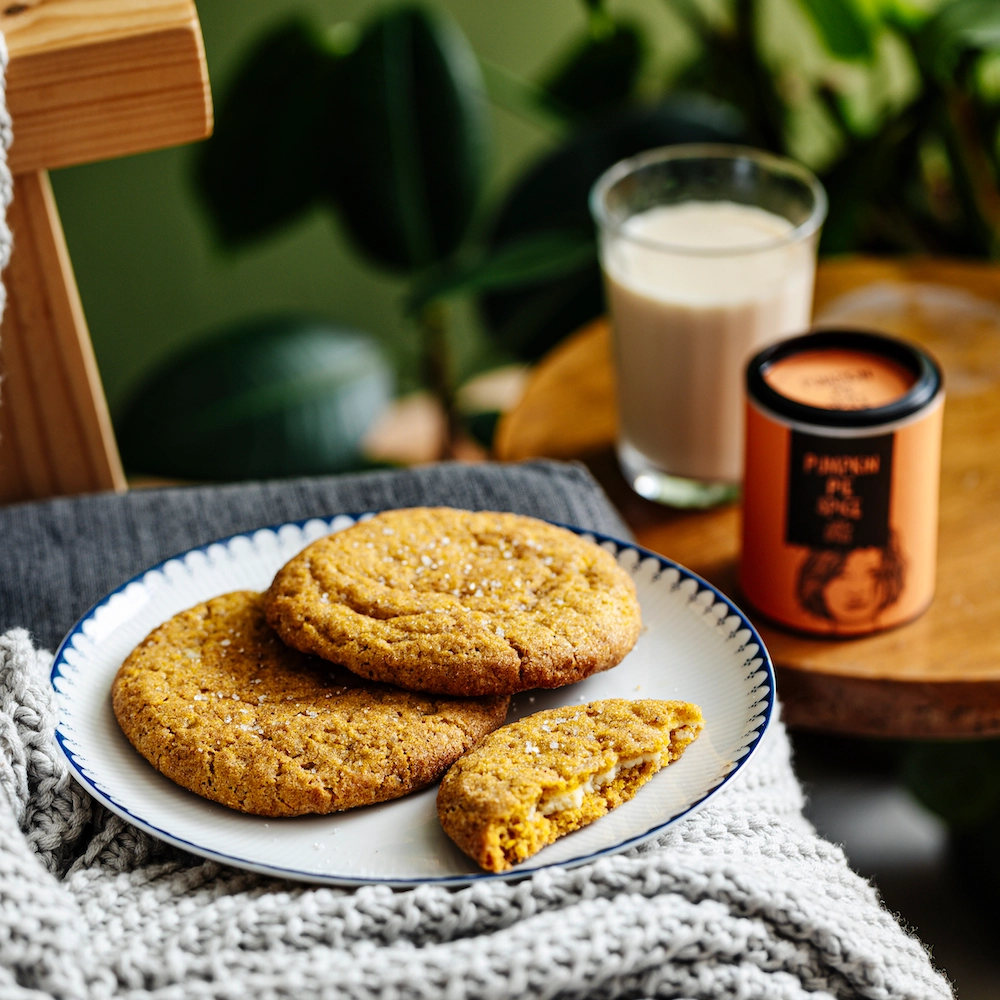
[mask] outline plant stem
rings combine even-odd
[[[443,443],[443,458],[450,459],[455,457],[455,446],[461,427],[451,377],[451,363],[447,332],[447,306],[440,300],[429,303],[420,310],[420,324],[422,337],[424,380],[428,388],[440,403],[446,419],[445,439]]]

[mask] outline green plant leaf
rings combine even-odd
[[[405,271],[423,268],[449,256],[464,239],[478,203],[484,179],[488,144],[488,109],[485,90],[476,57],[456,24],[440,12],[406,5],[383,12],[365,30],[356,50],[345,60],[342,84],[338,93],[338,127],[327,189],[352,240],[374,263]]]
[[[589,191],[601,173],[617,161],[650,148],[682,142],[739,142],[745,135],[743,118],[731,106],[698,94],[676,94],[658,105],[618,112],[575,133],[557,149],[542,158],[522,176],[503,201],[494,220],[489,242],[491,256],[508,247],[522,245],[529,238],[560,232],[581,240],[592,241],[593,227],[588,206]],[[524,360],[535,360],[566,335],[604,310],[600,272],[595,257],[581,258],[575,269],[532,281],[521,287],[484,292],[478,301],[488,333],[504,348]]]
[[[387,407],[392,395],[392,375],[372,338],[315,320],[283,318],[243,324],[198,343],[163,364],[146,379],[116,423],[124,463],[128,471],[198,480],[227,480],[330,473],[361,467],[360,440],[370,424]]]
[[[1000,4],[995,0],[959,0],[945,6],[925,24],[916,39],[916,51],[921,64],[943,86],[952,85],[960,62],[967,53],[1000,49]]]
[[[415,313],[433,299],[456,294],[472,294],[521,286],[560,277],[579,270],[596,259],[596,248],[592,234],[552,231],[535,234],[504,244],[485,256],[445,268],[433,273],[417,284],[408,300],[408,308]]]
[[[591,37],[596,39],[613,33],[615,29],[613,20],[607,9],[607,0],[582,0],[588,15],[588,27]]]
[[[675,88],[707,95],[738,110],[745,120],[743,141],[779,153],[787,153],[787,135],[789,130],[788,109],[773,66],[760,47],[757,13],[761,0],[735,0],[727,5],[730,16],[721,23],[717,15],[701,9],[698,0],[667,0],[699,37],[702,51],[700,57],[689,63],[677,79]]]
[[[553,108],[559,110],[568,109],[580,116],[591,117],[627,100],[633,94],[646,47],[644,36],[638,26],[626,23],[612,23],[610,30],[597,36],[589,32],[571,48],[540,86],[554,103]]]
[[[987,105],[1000,105],[1000,49],[984,53],[978,59],[975,66],[974,77],[975,92],[980,101]]]
[[[934,15],[935,11],[933,5],[930,6],[922,0],[876,0],[875,4],[877,16],[884,24],[895,28],[907,35],[912,35]]]
[[[871,60],[875,53],[872,27],[852,0],[801,0],[802,5],[811,17],[826,48],[835,57],[848,60]]]
[[[217,233],[224,243],[235,246],[252,241],[291,221],[322,196],[325,165],[325,142],[330,130],[330,95],[341,57],[342,37],[327,36],[303,19],[291,20],[268,32],[248,53],[218,111],[214,134],[198,151],[195,181]]]

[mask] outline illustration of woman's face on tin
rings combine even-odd
[[[823,591],[823,599],[831,618],[839,625],[859,625],[872,621],[881,608],[881,597],[879,581],[879,572],[882,566],[883,554],[880,548],[856,549],[848,553],[840,573],[828,582]]]
[[[799,574],[797,593],[801,605],[812,614],[828,620],[836,630],[851,630],[874,623],[881,611],[897,601],[902,592],[905,574],[905,562],[894,535],[890,534],[888,544],[883,548],[870,547],[851,550],[813,550],[805,560]]]

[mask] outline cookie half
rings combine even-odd
[[[113,710],[123,731],[138,751],[165,776],[197,794],[243,812],[272,817],[328,813],[396,798],[434,782],[456,759],[504,721],[508,698],[459,699],[420,695],[361,679],[345,670],[288,648],[266,624],[261,594],[244,591],[225,595],[178,614],[155,630],[127,657],[112,685]]]
[[[449,837],[485,870],[497,872],[508,870],[564,835],[587,825],[629,799],[660,769],[678,758],[703,729],[704,722],[698,706],[678,701],[612,699],[537,713],[497,730],[452,766],[440,785],[437,801],[439,819]]]
[[[278,572],[266,596],[267,619],[289,645],[343,665],[359,675],[414,690],[466,696],[509,694],[527,689],[560,687],[617,665],[634,645],[642,625],[634,582],[607,551],[569,531],[529,517],[505,513],[476,513],[448,508],[416,508],[386,512],[310,544]]]

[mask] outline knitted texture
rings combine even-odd
[[[842,850],[820,839],[802,816],[802,794],[791,767],[788,741],[781,724],[774,724],[755,757],[716,799],[651,843],[577,869],[541,871],[518,883],[480,883],[457,891],[429,885],[403,892],[373,886],[349,891],[283,882],[200,860],[154,840],[103,809],[71,778],[54,740],[54,707],[48,682],[51,654],[35,649],[24,629],[0,636],[0,996],[4,1000],[123,997],[168,1000],[347,997],[362,1000],[667,997],[787,1000],[862,997],[878,1000],[927,1000],[952,996],[918,941],[906,934],[879,902],[875,890],[848,868]]]

